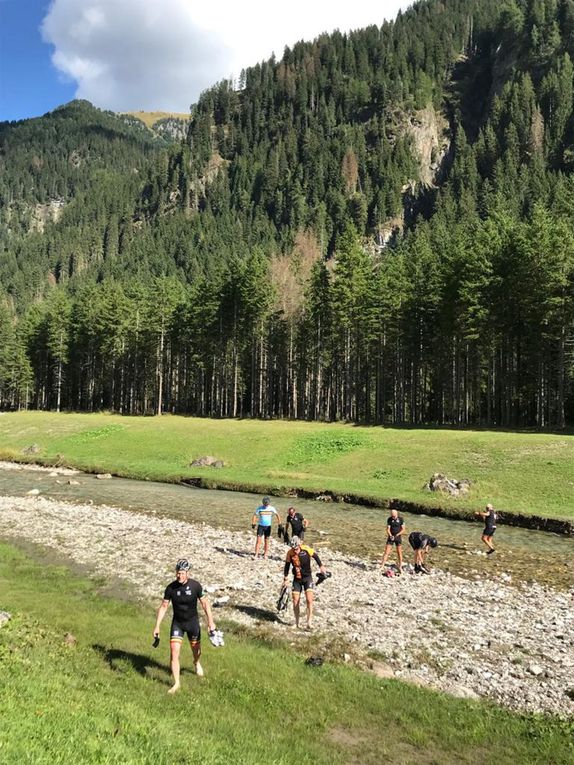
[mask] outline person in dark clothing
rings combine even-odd
[[[438,543],[436,539],[419,531],[414,531],[409,534],[408,540],[410,545],[414,551],[414,567],[415,573],[430,573],[424,564],[425,557],[431,548],[436,548]]]
[[[199,601],[207,618],[210,637],[220,634],[216,630],[209,602],[200,583],[189,577],[190,564],[186,559],[180,559],[176,565],[176,579],[167,586],[163,599],[158,610],[155,626],[153,632],[154,640],[159,638],[161,623],[171,603],[173,608],[173,617],[170,630],[170,664],[174,682],[169,691],[171,695],[180,689],[180,651],[185,634],[189,638],[196,674],[201,677],[204,672],[199,660],[201,655],[201,636],[197,606]]]
[[[297,536],[302,541],[304,540],[305,530],[308,526],[308,521],[293,507],[289,507],[284,531],[284,541],[288,544],[290,539],[289,528],[287,527],[291,526],[291,536]]]
[[[492,541],[494,535],[496,531],[497,518],[497,514],[492,504],[487,504],[484,512],[476,511],[475,515],[484,519],[485,521],[485,526],[481,538],[487,547],[487,555],[493,554],[495,551]]]
[[[405,531],[404,521],[398,514],[397,510],[393,509],[390,516],[387,520],[387,538],[383,558],[380,566],[384,569],[385,565],[393,547],[396,546],[398,561],[398,573],[402,574],[402,565],[403,561],[402,552],[402,536]]]
[[[312,622],[314,595],[313,591],[314,586],[311,563],[312,558],[320,568],[320,573],[327,577],[327,573],[317,553],[311,548],[302,544],[298,536],[293,536],[290,542],[291,548],[287,554],[284,567],[284,579],[283,586],[288,584],[290,567],[293,571],[292,596],[296,628],[299,628],[300,608],[300,601],[301,591],[305,592],[307,611],[307,629],[311,629]]]

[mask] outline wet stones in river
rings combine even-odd
[[[207,455],[209,456],[203,456],[193,460],[190,464],[191,467],[212,467],[218,469],[222,468],[226,465],[224,461],[215,457]]]

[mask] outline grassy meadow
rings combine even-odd
[[[328,490],[380,498],[394,498],[467,510],[476,509],[489,500],[502,510],[560,518],[574,518],[574,436],[526,432],[432,429],[398,429],[287,421],[217,420],[176,417],[126,417],[104,414],[61,414],[41,412],[20,412],[0,415],[0,458],[25,460],[22,449],[36,443],[40,448],[39,454],[27,458],[47,463],[59,461],[88,471],[107,472],[136,478],[171,481],[197,476],[221,486],[279,492],[295,486],[318,491]],[[471,494],[465,500],[431,496],[423,486],[434,472],[446,473],[449,477],[472,479]],[[191,459],[209,454],[225,461],[224,469],[190,468]]]
[[[519,716],[485,703],[459,700],[392,680],[383,680],[342,664],[326,664],[319,668],[305,667],[303,655],[228,630],[225,649],[214,649],[205,640],[203,663],[207,677],[200,679],[190,672],[189,648],[184,644],[182,690],[175,698],[166,694],[170,682],[166,623],[158,650],[151,647],[154,608],[137,605],[137,572],[133,572],[133,586],[115,583],[113,598],[100,595],[97,583],[74,574],[64,566],[40,564],[12,546],[0,544],[0,608],[9,611],[13,618],[0,629],[0,761],[5,765],[56,763],[157,764],[168,763],[284,765],[393,762],[418,765],[466,763],[571,763],[574,755],[571,724],[537,716]]]

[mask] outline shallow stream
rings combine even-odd
[[[225,491],[212,491],[177,485],[116,478],[101,480],[92,475],[53,476],[46,472],[21,469],[17,470],[0,470],[0,495],[23,496],[32,489],[38,489],[44,497],[68,502],[106,504],[131,510],[234,530],[250,530],[252,513],[262,499],[258,495]],[[514,582],[533,580],[561,589],[574,589],[574,539],[554,534],[499,525],[494,540],[497,551],[494,555],[486,556],[481,538],[482,524],[403,513],[407,533],[417,529],[435,536],[440,546],[429,555],[428,563],[444,570],[470,577],[499,578]],[[327,567],[329,557],[328,548],[359,557],[374,560],[381,556],[384,548],[387,511],[341,503],[324,503],[312,500],[297,500],[286,498],[271,498],[283,520],[292,504],[311,522],[305,540],[323,553]],[[412,560],[412,552],[407,542],[403,547],[406,562]]]

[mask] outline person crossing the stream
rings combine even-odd
[[[158,610],[153,633],[155,645],[159,644],[160,626],[171,602],[173,609],[173,617],[170,630],[170,665],[174,683],[167,693],[174,694],[180,689],[180,656],[181,646],[186,634],[190,643],[196,675],[200,677],[204,677],[204,671],[200,662],[201,650],[201,633],[197,607],[197,603],[200,603],[207,619],[210,640],[214,646],[223,646],[222,633],[216,630],[210,604],[201,584],[189,576],[190,565],[187,559],[180,559],[176,565],[176,579],[168,585]]]
[[[492,543],[493,537],[496,531],[497,518],[497,514],[492,504],[487,504],[484,512],[477,511],[474,515],[484,519],[485,523],[485,527],[483,531],[481,539],[488,548],[486,554],[490,555],[494,553],[495,549]]]

